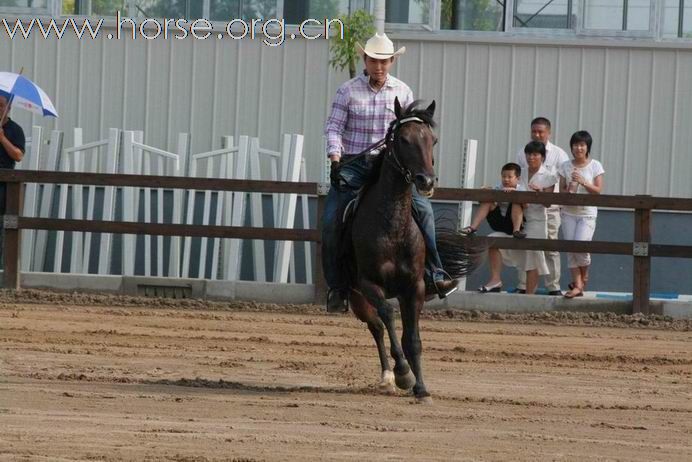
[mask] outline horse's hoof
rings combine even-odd
[[[399,389],[406,390],[410,390],[415,385],[416,381],[415,374],[409,369],[408,373],[401,375],[395,375],[395,381],[396,385]]]
[[[395,381],[395,376],[391,370],[387,370],[382,373],[381,381],[378,386],[380,392],[384,394],[396,394]]]
[[[433,404],[433,400],[431,396],[427,395],[428,396],[424,396],[416,397],[416,404],[431,405]]]
[[[378,385],[378,389],[381,394],[388,395],[392,395],[396,394],[396,388],[393,383],[386,382],[382,382]]]

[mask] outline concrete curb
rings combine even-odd
[[[288,284],[245,281],[226,281],[135,276],[114,276],[44,273],[21,273],[21,283],[23,288],[46,289],[69,291],[108,293],[159,297],[209,299],[214,300],[246,300],[267,303],[296,304],[314,304],[315,286],[308,284]],[[457,291],[444,300],[434,300],[426,303],[425,310],[442,310],[455,309],[502,313],[522,313],[552,311],[591,312],[610,312],[626,314],[631,312],[631,301],[583,297],[569,300],[562,297],[539,295],[524,295],[501,293],[482,294],[471,291]],[[653,312],[679,319],[692,319],[692,302],[671,300],[651,302]]]
[[[590,312],[612,312],[620,314],[627,314],[631,312],[633,302],[625,300],[611,300],[588,297],[581,297],[573,299],[567,299],[563,297],[540,295],[526,295],[502,293],[492,293],[482,294],[477,292],[466,291],[452,293],[446,300],[434,300],[426,304],[426,309],[442,310],[447,309],[457,309],[504,313],[520,313],[550,311]],[[664,315],[679,319],[692,319],[692,302],[669,300],[651,300],[650,305],[654,314]]]

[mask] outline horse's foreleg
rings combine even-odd
[[[394,374],[390,367],[384,339],[385,326],[372,306],[362,295],[352,290],[349,298],[352,310],[358,319],[366,323],[376,343],[381,365],[381,376],[379,386],[380,390],[385,393],[392,393],[395,391],[394,386]]]
[[[402,389],[409,390],[414,384],[414,378],[396,334],[393,306],[385,300],[382,288],[374,284],[361,280],[359,286],[363,294],[370,303],[376,308],[379,318],[385,326],[390,340],[391,354],[395,362],[394,373],[396,386]]]
[[[415,384],[413,387],[413,392],[418,402],[429,404],[433,402],[424,384],[422,371],[421,358],[422,346],[419,331],[419,313],[424,301],[424,287],[419,290],[407,297],[399,297],[400,306],[403,328],[402,341],[403,349],[415,376]]]
[[[395,376],[390,367],[385,345],[384,337],[385,327],[381,320],[377,318],[372,323],[368,322],[368,327],[376,342],[381,365],[381,373],[380,382],[378,386],[381,392],[390,394],[395,392]]]

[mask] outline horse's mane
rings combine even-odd
[[[391,140],[391,134],[399,120],[411,117],[417,117],[433,129],[436,125],[432,115],[424,109],[417,108],[424,101],[420,100],[415,100],[403,110],[400,117],[391,122],[387,131],[385,148],[371,160],[372,164],[368,176],[365,181],[362,190],[362,195],[365,195],[369,188],[377,182],[380,175],[381,168],[388,150],[393,148],[390,144]]]

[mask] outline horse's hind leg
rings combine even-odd
[[[395,390],[394,381],[394,374],[390,367],[385,345],[384,337],[385,327],[383,323],[370,303],[359,293],[351,291],[350,298],[351,308],[358,319],[366,323],[376,343],[381,365],[381,380],[378,386],[383,393],[393,393]]]
[[[422,371],[421,358],[422,346],[419,333],[419,313],[423,304],[424,296],[424,288],[406,297],[399,297],[400,308],[403,327],[402,342],[404,353],[410,364],[415,376],[415,384],[413,387],[413,393],[419,403],[432,404],[432,399],[424,384]]]
[[[401,389],[408,390],[414,385],[415,380],[400,344],[398,340],[395,327],[393,306],[386,301],[382,289],[378,286],[361,280],[359,285],[364,295],[367,299],[377,310],[377,314],[384,325],[387,331],[390,340],[391,350],[391,354],[395,362],[394,373],[396,386]]]

